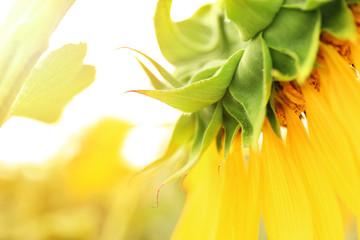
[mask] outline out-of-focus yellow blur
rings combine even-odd
[[[77,145],[77,151],[70,157],[59,152],[50,162],[41,166],[29,165],[12,168],[4,166],[0,166],[0,239],[8,240],[17,239],[39,240],[46,239],[85,239],[89,240],[94,239],[108,240],[117,239],[169,239],[181,210],[184,198],[179,184],[170,184],[161,191],[159,208],[155,208],[156,204],[156,189],[159,183],[158,179],[161,175],[154,177],[146,174],[134,175],[138,170],[127,163],[119,150],[128,132],[132,126],[124,121],[113,119],[103,119],[95,126],[87,130],[83,135],[71,140],[71,145]]]

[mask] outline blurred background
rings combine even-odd
[[[174,123],[181,113],[159,102],[134,93],[123,93],[128,90],[152,88],[147,77],[134,57],[134,53],[126,49],[117,49],[125,46],[137,49],[149,55],[171,72],[173,67],[164,60],[157,45],[152,19],[157,0],[135,0],[131,1],[119,0],[77,0],[65,16],[50,39],[50,47],[44,55],[68,43],[87,42],[88,51],[84,62],[95,66],[97,70],[95,82],[88,88],[75,97],[66,107],[60,120],[54,124],[47,124],[26,118],[14,117],[5,123],[0,129],[0,240],[25,239],[169,239],[181,211],[184,195],[179,182],[171,183],[160,192],[159,207],[156,207],[156,191],[162,180],[161,173],[151,174],[137,174],[141,168],[161,156],[167,146]],[[200,6],[210,0],[174,0],[172,14],[173,20],[181,20],[187,18]],[[0,24],[4,21],[15,0],[0,1]]]

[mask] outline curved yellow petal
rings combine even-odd
[[[348,137],[353,150],[356,153],[357,165],[360,172],[360,148],[357,146],[360,141],[360,111],[356,111],[360,105],[360,83],[357,79],[356,71],[330,46],[322,45],[321,48],[321,52],[324,58],[322,65],[318,70],[321,82],[320,92],[326,102],[331,106],[331,110],[333,113],[341,123],[342,131],[345,131]]]
[[[267,119],[263,128],[263,144],[261,152],[262,156],[262,169],[263,193],[264,198],[262,202],[262,210],[266,231],[270,240],[307,239],[313,239],[313,225],[309,200],[303,181],[296,169],[294,164],[290,161],[284,145],[280,139],[276,136]]]
[[[187,200],[182,215],[173,235],[172,239],[204,239],[209,240],[234,239],[257,239],[260,215],[259,196],[259,165],[255,158],[249,159],[248,172],[247,174],[244,161],[242,156],[240,135],[238,136],[233,145],[228,158],[225,163],[219,167],[222,161],[222,155],[218,153],[215,144],[214,144],[205,152],[196,166],[191,171],[184,181],[184,186],[187,192]]]
[[[244,239],[249,240],[254,239],[258,239],[260,214],[260,170],[260,161],[251,148],[248,163],[246,168],[244,163],[243,154],[241,150],[241,137],[239,135],[233,144],[231,153],[223,166],[219,169],[219,173],[221,176],[221,185],[222,189],[221,193],[222,197],[220,204],[220,214],[219,223],[217,231],[216,239]]]
[[[332,108],[320,94],[309,85],[306,85],[301,88],[306,101],[307,117],[311,143],[314,147],[314,152],[319,162],[325,171],[333,187],[340,198],[349,208],[355,215],[360,214],[360,177],[356,162],[356,155],[354,152],[353,146],[348,136],[344,131],[344,127],[335,114],[333,114]]]
[[[179,239],[214,239],[216,232],[217,224],[217,220],[219,216],[218,206],[221,196],[219,192],[220,188],[220,176],[218,173],[218,168],[220,156],[216,148],[215,144],[212,144],[202,156],[197,164],[186,177],[184,181],[184,187],[187,193],[187,199],[182,214],[173,234],[172,239],[174,240]]]
[[[242,239],[258,239],[259,231],[260,212],[261,202],[263,198],[261,188],[262,190],[261,179],[262,170],[261,165],[261,159],[258,152],[250,148],[249,157],[247,172],[247,188],[246,209],[246,223],[245,236],[247,237]]]
[[[344,235],[344,232],[341,213],[337,197],[329,182],[325,173],[320,164],[313,153],[316,146],[311,145],[310,140],[303,124],[296,114],[285,106],[285,110],[287,122],[287,127],[286,148],[289,153],[288,161],[292,161],[297,169],[306,189],[311,205],[314,228],[314,239],[321,239],[334,240],[343,239]]]
[[[240,139],[238,137],[233,144],[229,157],[223,165],[219,167],[219,173],[221,184],[221,190],[219,193],[221,196],[218,206],[220,212],[217,230],[216,239],[240,239],[245,235],[246,207],[246,177],[244,160],[242,156]]]

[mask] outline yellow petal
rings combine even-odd
[[[286,119],[287,121],[287,127],[286,148],[289,153],[288,161],[293,162],[302,179],[310,201],[311,205],[314,228],[314,239],[343,239],[344,233],[341,213],[338,200],[333,190],[323,169],[313,153],[314,151],[313,147],[317,147],[311,145],[310,140],[303,124],[296,114],[285,106]]]
[[[219,204],[221,197],[220,192],[220,176],[218,173],[218,168],[220,156],[214,143],[204,153],[197,164],[186,177],[184,181],[184,187],[187,193],[186,202],[182,214],[173,234],[172,238],[173,240],[194,239],[208,239],[210,240],[215,239],[217,225],[217,221],[219,217]]]
[[[260,213],[259,198],[259,165],[252,156],[248,168],[248,175],[246,172],[245,165],[241,150],[241,139],[239,135],[233,145],[228,158],[225,163],[218,168],[222,161],[222,156],[218,153],[214,144],[205,152],[198,163],[185,179],[184,186],[187,192],[187,200],[182,215],[173,235],[173,239],[205,239],[210,240],[214,239],[218,240],[225,239],[257,239],[258,233]]]
[[[344,128],[341,123],[332,111],[331,107],[319,93],[310,86],[306,85],[301,88],[306,102],[307,118],[311,143],[314,147],[314,153],[325,171],[333,187],[340,198],[349,208],[354,214],[360,214],[360,178],[358,168],[357,170],[356,157],[352,144],[344,130]]]
[[[217,229],[216,239],[241,239],[245,234],[245,230],[244,226],[246,217],[245,213],[246,201],[246,182],[245,165],[242,156],[240,138],[238,137],[233,144],[232,149],[228,158],[224,164],[219,168],[220,184],[221,190],[219,193],[221,196],[218,206],[220,212]]]
[[[263,215],[266,231],[270,240],[307,239],[313,239],[313,225],[310,206],[308,196],[303,182],[293,163],[289,161],[289,157],[286,152],[285,147],[281,140],[276,136],[267,120],[266,121],[263,128],[263,144],[261,152],[263,159],[262,164],[263,198],[262,203]]]
[[[221,178],[221,195],[222,197],[219,205],[220,207],[220,215],[216,239],[257,239],[259,231],[260,209],[260,162],[251,148],[250,151],[247,170],[245,167],[243,156],[241,149],[241,138],[239,134],[232,147],[232,151],[229,157],[219,171]]]
[[[360,111],[357,111],[360,105],[360,83],[357,79],[357,74],[343,58],[331,47],[326,45],[322,45],[321,50],[324,60],[321,67],[318,70],[321,82],[320,92],[326,102],[331,106],[331,110],[341,124],[342,131],[345,131],[349,138],[352,149],[356,154],[357,164],[360,173],[360,148],[357,146],[360,141]],[[340,125],[336,128],[340,129]]]
[[[260,212],[261,202],[263,198],[261,188],[262,188],[261,181],[262,170],[261,167],[261,159],[258,152],[250,148],[250,153],[247,171],[247,182],[246,180],[247,186],[246,208],[245,229],[245,238],[240,239],[247,239],[251,240],[254,239],[258,239],[259,231]]]

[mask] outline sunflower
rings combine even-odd
[[[154,19],[159,46],[166,59],[175,66],[175,71],[171,74],[143,52],[136,52],[157,69],[160,78],[151,72],[143,61],[138,60],[156,89],[134,91],[159,100],[186,113],[178,120],[168,149],[164,156],[148,166],[145,170],[153,170],[166,166],[170,173],[164,184],[185,176],[183,185],[188,195],[182,215],[173,234],[173,239],[256,239],[266,234],[269,239],[342,239],[353,238],[356,234],[353,228],[360,216],[360,149],[357,145],[360,141],[360,111],[360,84],[359,80],[360,58],[360,6],[355,1],[335,0],[324,1],[318,0],[267,0],[261,1],[239,0],[224,0],[203,6],[188,19],[180,22],[173,22],[170,16],[171,0],[159,0]]]

